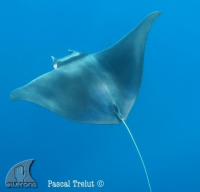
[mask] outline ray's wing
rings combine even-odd
[[[12,101],[23,100],[24,100],[35,103],[44,107],[62,116],[66,116],[65,115],[60,109],[62,107],[65,107],[60,105],[67,102],[65,101],[68,100],[69,107],[70,109],[70,103],[73,103],[73,101],[69,101],[69,98],[67,98],[69,92],[73,94],[73,92],[69,90],[67,92],[68,86],[68,82],[70,81],[70,77],[67,76],[63,74],[61,70],[57,69],[52,71],[51,71],[38,77],[26,85],[22,87],[16,89],[12,92],[10,96]]]
[[[26,85],[14,90],[11,94],[11,100],[15,101],[20,100],[25,100],[40,105],[61,116],[69,119],[75,121],[84,122],[85,116],[87,113],[87,109],[85,103],[87,100],[85,91],[84,87],[84,83],[81,76],[75,77],[75,73],[70,71],[65,71],[62,67],[61,69],[57,69],[49,72],[35,79]]]
[[[117,82],[120,86],[121,91],[123,95],[123,101],[118,101],[118,106],[124,119],[126,119],[134,103],[139,90],[142,78],[143,67],[144,53],[147,36],[150,29],[154,21],[160,16],[161,12],[153,12],[147,16],[139,25],[115,44],[109,48],[93,55],[106,70],[109,71],[114,78],[117,79]]]
[[[67,65],[49,72],[45,74],[40,76],[24,86],[16,89],[11,93],[11,100],[15,101],[19,100],[23,100],[31,102],[40,105],[61,116],[70,120],[82,123],[101,124],[115,124],[120,123],[113,114],[110,114],[108,110],[106,112],[101,100],[99,102],[99,97],[102,95],[98,95],[98,83],[99,78],[94,78],[96,77],[95,73],[91,72],[82,60],[82,66],[78,64]],[[91,84],[92,81],[95,84]],[[95,96],[96,93],[98,96]],[[96,100],[93,99],[96,98]]]

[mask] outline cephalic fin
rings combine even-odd
[[[69,49],[68,50],[69,53],[74,53],[76,51]]]

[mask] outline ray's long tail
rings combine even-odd
[[[127,125],[123,119],[121,119],[126,128],[129,133],[134,144],[138,153],[142,163],[146,176],[149,188],[150,192],[152,192],[151,186],[147,171],[145,165],[145,164],[142,157],[138,147],[134,138],[130,130]]]

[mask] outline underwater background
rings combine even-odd
[[[131,30],[148,14],[153,11],[162,11],[162,15],[154,23],[148,36],[145,50],[143,79],[140,91],[135,104],[126,122],[133,134],[140,150],[147,168],[153,192],[186,192],[191,191],[200,192],[200,120],[199,116],[200,112],[200,47],[200,2],[196,0],[190,1],[173,0],[131,1],[126,0],[122,1],[92,0],[83,1],[61,0],[56,1],[48,0],[36,1],[30,0],[8,1],[0,1],[0,57],[1,61],[0,80],[1,91],[0,98],[0,192],[28,191],[51,192],[123,192],[140,192],[149,191],[147,182],[142,165],[136,150],[126,129],[123,124],[117,125],[95,125],[75,123],[65,119],[37,105],[22,101],[13,103],[10,99],[10,92],[14,89],[23,85],[46,72],[53,70],[51,56],[62,57],[68,54],[67,48],[89,54],[100,51],[112,45]],[[37,183],[38,187],[34,189],[22,188],[24,189],[6,188],[5,179],[10,168],[19,162],[29,159],[35,159],[31,169],[31,175]],[[57,181],[77,180],[82,181],[94,181],[103,180],[105,185],[101,188],[48,188],[48,180]]]

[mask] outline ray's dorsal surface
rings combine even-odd
[[[150,29],[154,21],[160,16],[161,12],[152,12],[134,29],[115,44],[107,49],[98,53],[88,55],[80,52],[69,50],[71,54],[61,59],[56,59],[52,56],[54,70],[43,75],[35,79],[26,85],[13,91],[10,98],[14,101],[19,100],[25,100],[40,105],[61,116],[70,120],[82,123],[99,124],[117,124],[123,122],[128,131],[140,157],[146,176],[148,183],[150,192],[152,192],[150,183],[146,168],[140,152],[130,130],[125,122],[134,104],[141,84],[143,68],[144,52],[147,36]]]

